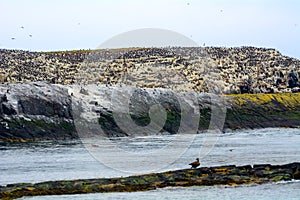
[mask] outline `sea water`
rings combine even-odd
[[[201,166],[239,165],[254,164],[284,164],[292,162],[300,162],[300,129],[274,128],[269,129],[243,130],[221,134],[212,143],[208,142],[207,135],[203,134],[193,135],[185,135],[182,137],[193,137],[192,143],[188,147],[184,144],[176,140],[176,136],[164,135],[158,135],[141,137],[123,138],[118,138],[113,141],[121,150],[134,152],[159,150],[172,141],[176,141],[176,145],[171,145],[168,150],[170,153],[177,152],[182,147],[182,154],[175,160],[171,163],[161,168],[154,170],[161,171],[189,168],[188,163],[200,156]],[[121,157],[109,146],[102,146],[99,150],[104,151],[111,155],[111,163],[107,165],[89,149],[85,142],[90,142],[92,141],[71,140],[69,141],[51,141],[27,143],[0,143],[0,185],[5,185],[9,183],[34,182],[39,182],[44,181],[110,177],[125,176],[133,174],[140,174],[140,171],[132,172],[118,170],[123,168],[129,169],[131,164],[133,169],[138,164],[139,158],[135,159],[127,160],[126,157]],[[153,191],[128,193],[104,193],[73,195],[26,197],[22,199],[143,199],[262,199],[300,199],[300,182],[295,181],[258,185],[244,185],[236,187],[226,186],[215,186],[179,187],[158,189]],[[164,162],[165,158],[157,156],[154,161],[158,164]],[[201,153],[201,148],[208,144],[210,145],[205,154]],[[147,157],[147,152],[140,155],[140,157]],[[117,169],[113,167],[117,165]]]

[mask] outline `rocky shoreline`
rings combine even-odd
[[[150,107],[157,104],[161,105],[166,112],[166,122],[159,132],[166,132],[170,134],[176,134],[180,128],[189,133],[189,127],[195,127],[191,132],[205,131],[212,126],[222,131],[240,129],[248,129],[272,127],[299,127],[300,60],[282,55],[274,49],[250,47],[229,48],[219,47],[172,47],[170,48],[143,48],[92,50],[84,50],[61,52],[33,52],[18,50],[0,50],[0,103],[0,141],[5,142],[78,138],[77,117],[83,115],[87,118],[95,118],[107,137],[128,136],[128,132],[120,128],[114,117],[114,112],[121,118],[126,117],[135,123],[129,128],[136,130],[134,134],[148,135],[133,127],[152,125],[149,115]],[[127,86],[136,88],[127,112],[126,105],[122,104],[128,90]],[[187,124],[183,127],[179,121],[185,117],[189,121],[199,121],[198,125]],[[98,128],[91,124],[87,119],[85,132],[94,132]],[[94,92],[81,87],[76,93],[76,85],[86,86],[94,84]],[[211,97],[212,93],[221,95],[223,103]],[[80,114],[76,116],[74,104],[80,105]],[[213,106],[219,107],[220,114],[214,115]],[[191,100],[179,100],[176,98],[186,99],[192,92],[194,96]],[[162,120],[156,118],[156,125]]]
[[[234,48],[212,48],[208,47],[204,56],[208,54],[215,67],[208,72],[197,66],[204,63],[196,63],[200,49],[195,48],[185,49],[180,48],[172,50],[184,51],[188,50],[193,57],[181,57],[173,53],[154,48],[144,49],[118,50],[103,53],[113,59],[87,70],[81,64],[91,52],[87,51],[40,53],[10,50],[0,50],[0,131],[0,142],[20,142],[63,139],[73,139],[97,133],[100,126],[105,137],[120,137],[155,134],[177,134],[180,130],[186,133],[202,133],[212,128],[225,132],[229,130],[277,127],[285,127],[300,128],[300,123],[299,60],[281,55],[277,50],[250,47]],[[300,179],[300,163],[292,163],[284,165],[225,166],[181,170],[118,178],[56,181],[32,184],[26,183],[10,184],[6,186],[0,186],[0,199],[12,199],[24,196],[70,194],[105,192],[127,192],[151,190],[171,186],[256,184]],[[150,117],[151,108],[156,105],[161,105],[160,110],[165,110],[165,115]],[[130,103],[126,105],[126,96],[129,90],[127,84],[135,88],[130,97]],[[116,116],[128,123],[125,128],[116,121]],[[205,78],[214,80],[212,85],[206,84]],[[213,95],[207,92],[215,92],[223,95]],[[209,77],[203,77],[203,72],[207,73]],[[180,123],[184,117],[186,123]],[[158,129],[162,120],[164,124]],[[82,131],[86,135],[79,135]]]
[[[300,180],[300,163],[289,163],[291,164],[277,165],[263,164],[255,165],[237,166],[233,165],[227,166],[205,167],[194,169],[187,169],[140,175],[126,177],[112,178],[88,179],[75,180],[53,181],[32,184],[30,183],[24,183],[10,184],[0,187],[0,198],[7,200],[19,198],[25,196],[54,195],[79,194],[90,193],[119,192],[129,192],[153,190],[159,188],[179,186],[201,186],[224,185],[228,185],[235,186],[243,184],[259,184],[273,182],[283,181]]]
[[[75,86],[66,86],[53,84],[49,84],[42,82],[33,82],[31,83],[26,83],[4,84],[0,85],[0,142],[16,142],[61,139],[67,139],[78,138],[77,126],[74,122],[76,113],[74,109],[74,103],[80,103],[81,114],[87,117],[92,116],[98,121],[95,127],[101,127],[106,137],[117,137],[129,135],[117,125],[114,119],[113,113],[124,114],[122,101],[112,102],[112,97],[119,100],[126,90],[122,87],[108,87],[104,85],[94,86],[94,93],[82,88],[77,92]],[[224,102],[220,106],[222,111],[227,113],[220,114],[220,119],[213,119],[221,124],[217,127],[223,131],[239,129],[249,129],[273,127],[288,127],[299,128],[300,124],[300,93],[283,93],[281,94],[242,94],[221,96]],[[177,93],[172,90],[144,88],[137,88],[131,99],[131,104],[129,108],[130,117],[136,125],[142,127],[148,125],[151,120],[149,116],[149,109],[151,105],[160,104],[166,111],[166,121],[160,132],[167,132],[170,134],[176,134],[180,125],[180,121],[183,115],[199,121],[196,131],[204,131],[210,128],[212,116],[212,106],[218,103],[206,93],[198,93],[193,97],[193,101],[185,101],[186,106],[181,109],[182,103],[177,100],[178,95],[184,97],[189,93]],[[191,125],[186,123],[186,127],[180,126],[184,131],[188,132]],[[136,131],[134,134],[139,135],[148,134]],[[201,113],[199,119],[197,119],[197,112]],[[90,126],[90,131],[93,132],[92,126]],[[122,95],[113,97],[114,94]],[[147,133],[151,134],[151,130]]]

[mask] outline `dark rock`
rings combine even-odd
[[[125,192],[144,191],[156,189],[156,188],[184,186],[184,187],[197,185],[202,186],[221,185],[259,184],[264,183],[282,181],[289,181],[296,177],[299,177],[299,173],[300,163],[291,163],[284,165],[257,165],[251,169],[251,165],[243,166],[225,166],[205,168],[179,170],[141,175],[137,175],[128,177],[95,179],[77,180],[55,181],[31,184],[27,183],[10,184],[6,186],[0,187],[0,198],[5,199],[10,199],[19,198],[25,196],[50,195],[71,194],[91,193],[100,192]]]
[[[226,104],[219,104],[211,95],[198,93],[194,100],[193,105],[182,101],[178,97],[179,94],[169,90],[157,89],[155,93],[146,89],[136,89],[131,97],[129,107],[129,113],[125,113],[110,107],[106,107],[103,105],[110,105],[111,97],[101,96],[101,101],[97,100],[87,89],[79,88],[83,92],[82,96],[87,98],[86,102],[80,99],[77,93],[72,92],[73,96],[68,95],[69,86],[54,85],[43,83],[19,83],[8,85],[0,85],[1,91],[5,91],[9,88],[10,93],[4,93],[0,94],[0,141],[5,141],[36,140],[73,138],[78,137],[74,121],[78,118],[77,114],[85,111],[90,112],[99,116],[98,123],[92,124],[88,122],[84,121],[87,130],[92,134],[100,126],[106,136],[110,137],[127,136],[131,134],[119,127],[115,120],[115,115],[124,120],[129,118],[135,123],[127,128],[131,129],[134,126],[141,127],[141,130],[152,122],[149,116],[149,111],[151,106],[159,104],[165,110],[166,116],[166,120],[159,132],[163,133],[175,134],[179,131],[186,132],[206,131],[211,126],[224,130],[245,128],[246,129],[273,127],[299,127],[300,105],[299,99],[300,93],[282,94],[250,94],[232,95],[224,97]],[[124,88],[99,86],[97,89],[103,93],[124,92]],[[85,105],[75,109],[71,104],[77,101]],[[141,131],[131,131],[135,134],[144,135],[153,133],[150,130],[146,133]],[[225,123],[223,124],[225,116],[221,111],[227,109]],[[162,120],[158,116],[153,126]],[[214,123],[211,125],[211,117],[215,117]],[[214,105],[218,110],[216,115],[216,110],[211,110]],[[185,119],[185,123],[181,123],[181,119]]]
[[[10,94],[0,94],[0,119],[1,123],[0,128],[0,141],[18,141],[35,140],[58,139],[72,138],[76,137],[75,127],[73,122],[71,98],[65,89],[44,83],[29,83],[25,84],[17,84],[6,86],[10,88]],[[2,87],[7,87],[3,85]]]
[[[13,107],[12,105],[5,102],[3,102],[2,105],[2,113],[6,115],[16,115],[17,113],[17,112]]]

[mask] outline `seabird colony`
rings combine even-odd
[[[184,90],[190,89],[202,92],[209,92],[210,85],[208,85],[208,81],[215,78],[215,83],[223,93],[269,93],[292,92],[300,92],[300,60],[283,55],[278,51],[273,49],[250,47],[229,48],[221,47],[174,47],[172,48],[138,48],[113,50],[85,51],[45,52],[33,52],[18,50],[0,50],[0,82],[16,82],[45,81],[54,84],[74,84],[79,83],[88,84],[90,83],[112,85],[117,84],[130,84],[143,87],[158,88],[164,88]]]

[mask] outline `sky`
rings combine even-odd
[[[13,49],[21,49],[35,51],[48,51],[82,49],[94,49],[113,37],[122,33],[138,29],[153,28],[173,31],[191,39],[200,46],[214,46],[231,47],[250,46],[275,48],[285,55],[300,58],[300,1],[296,0],[182,0],[87,0],[80,1],[76,0],[0,0],[0,48]]]

